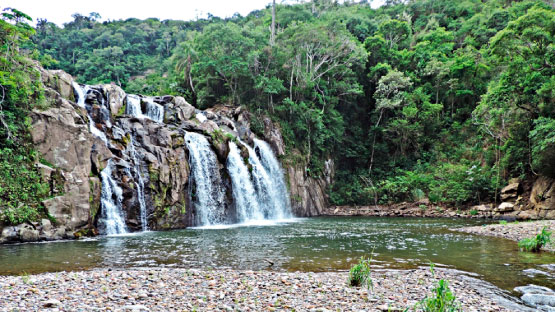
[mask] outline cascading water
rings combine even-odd
[[[155,103],[152,99],[148,98],[146,102],[147,103],[146,108],[146,115],[151,119],[157,122],[163,122],[164,116],[164,108],[162,105]]]
[[[145,98],[146,106],[146,114],[142,113],[141,101],[141,97],[134,95],[128,95],[127,98],[126,114],[136,117],[141,118],[148,118],[157,122],[163,122],[164,114],[164,107],[161,105],[156,103],[150,98]]]
[[[77,94],[77,105],[83,108],[86,108],[85,100],[86,100],[87,93],[91,90],[89,86],[85,85],[86,86],[82,87],[78,84],[76,82],[72,82],[72,86]],[[90,114],[89,108],[87,110],[87,117],[89,120],[89,129],[91,133],[95,136],[99,138],[104,142],[107,147],[108,141],[106,135],[100,130],[96,126]]]
[[[279,162],[275,156],[270,146],[267,142],[254,138],[255,148],[258,151],[257,156],[259,155],[262,164],[271,180],[272,189],[275,191],[272,195],[278,209],[274,212],[274,216],[278,218],[290,218],[291,216],[290,198],[284,178],[284,173]]]
[[[146,116],[142,113],[141,106],[141,100],[138,96],[134,95],[129,95],[127,96],[126,105],[126,114],[136,117],[140,118],[144,118]]]
[[[144,185],[144,181],[140,169],[140,163],[138,160],[137,153],[134,144],[134,139],[132,135],[130,137],[130,142],[128,147],[128,151],[133,161],[133,170],[135,174],[137,181],[137,193],[140,209],[140,215],[142,231],[148,231],[148,226],[146,206],[144,190],[145,189]]]
[[[192,180],[194,184],[191,196],[195,204],[197,213],[196,220],[197,225],[212,225],[221,224],[225,222],[224,205],[224,192],[221,185],[222,185],[219,171],[217,158],[208,141],[203,135],[197,133],[187,132],[185,135],[185,141],[189,151],[190,157],[189,162],[191,166]]]
[[[232,180],[233,196],[238,216],[238,221],[242,223],[252,220],[263,220],[264,216],[260,209],[257,196],[250,175],[248,168],[243,161],[238,146],[233,142],[229,143],[230,150],[227,161],[227,169]]]
[[[101,193],[101,217],[99,220],[100,229],[107,235],[111,235],[127,233],[127,229],[122,214],[122,190],[112,178],[113,165],[112,160],[109,160],[105,169],[101,171],[102,192]]]
[[[86,95],[90,88],[86,85],[82,88],[79,84],[74,81],[73,80],[72,85],[74,89],[77,94],[77,104],[81,107],[85,108],[85,103]]]

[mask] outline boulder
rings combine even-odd
[[[27,224],[21,224],[17,226],[19,237],[19,239],[23,242],[30,242],[37,241],[39,238],[39,231]]]
[[[120,87],[113,83],[111,84],[105,84],[101,86],[103,92],[106,96],[108,105],[110,109],[111,115],[114,116],[120,115],[123,105],[126,94]]]
[[[509,202],[502,202],[495,210],[495,211],[500,212],[509,212],[514,210],[514,204]]]
[[[173,98],[173,103],[174,103],[177,116],[178,120],[182,121],[191,119],[195,114],[196,109],[183,98],[183,97],[178,96]]]
[[[47,70],[41,69],[41,77],[44,84],[54,90],[60,94],[62,98],[70,101],[75,102],[75,98],[73,86],[73,77],[69,74],[61,70]]]
[[[502,200],[505,200],[511,198],[515,198],[517,197],[520,185],[520,183],[518,182],[513,182],[515,183],[511,183],[503,188],[501,191],[501,195],[500,196]]]

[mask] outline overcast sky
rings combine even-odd
[[[205,17],[207,13],[222,17],[229,17],[237,13],[244,16],[254,10],[265,8],[272,0],[156,0],[152,1],[134,0],[2,0],[0,4],[1,8],[13,7],[31,16],[35,22],[40,18],[44,18],[59,25],[73,20],[72,14],[77,13],[88,16],[90,12],[97,12],[102,16],[102,21],[109,20],[126,19],[132,17],[143,19],[153,17],[161,19],[190,20]],[[375,0],[371,2],[373,7],[384,1],[382,0]],[[293,0],[287,0],[287,3],[296,2]],[[277,0],[276,3],[282,3],[282,0]]]

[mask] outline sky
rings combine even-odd
[[[157,0],[151,1],[137,0],[13,0],[2,0],[0,4],[1,9],[8,7],[13,7],[31,16],[34,22],[39,18],[44,18],[60,26],[74,19],[70,16],[76,13],[87,16],[92,12],[98,12],[102,17],[101,21],[134,18],[144,19],[154,17],[163,20],[167,19],[182,20],[192,20],[205,17],[207,13],[224,18],[238,13],[244,16],[254,10],[264,9],[272,0]],[[378,6],[384,0],[375,0],[371,2],[373,7]],[[292,3],[297,1],[291,0],[277,0],[276,3]]]

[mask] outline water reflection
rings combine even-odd
[[[484,221],[468,220],[401,218],[313,218],[295,222],[278,223],[272,226],[257,225],[228,227],[219,229],[204,228],[165,232],[149,232],[133,235],[103,237],[92,240],[0,246],[0,273],[7,274],[35,273],[35,272],[85,269],[95,267],[145,267],[152,266],[253,269],[316,271],[346,270],[361,257],[372,257],[374,266],[384,268],[411,268],[428,265],[431,261],[443,266],[476,273],[482,278],[504,289],[509,289],[530,283],[551,287],[555,286],[554,272],[551,268],[555,262],[555,255],[551,253],[527,253],[519,251],[515,242],[502,239],[450,232],[448,228],[479,224]]]

